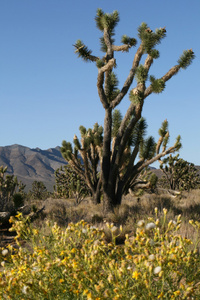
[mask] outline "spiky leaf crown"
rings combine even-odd
[[[133,130],[129,140],[129,146],[135,146],[143,141],[144,137],[146,133],[147,125],[146,120],[143,118],[141,118],[136,125]]]
[[[183,53],[180,58],[179,57],[178,63],[181,68],[186,69],[192,62],[195,57],[194,53],[192,49],[188,50],[183,51]]]
[[[114,35],[114,30],[116,26],[119,21],[119,15],[118,11],[113,11],[113,13],[111,14],[104,13],[102,9],[97,9],[97,13],[95,19],[97,28],[101,31],[103,32],[105,28],[108,29],[109,33],[112,35]]]
[[[136,79],[138,83],[142,83],[146,81],[148,76],[148,71],[142,64],[140,65],[139,65],[136,71]]]
[[[181,137],[179,134],[178,137],[176,139],[175,147],[177,151],[182,147],[181,141]]]
[[[112,120],[112,137],[116,137],[120,126],[122,121],[122,115],[120,111],[116,109],[113,111]]]
[[[151,83],[152,90],[153,92],[159,94],[157,93],[161,93],[164,90],[165,86],[165,82],[161,79],[157,79],[153,76],[151,75],[149,78],[149,79]]]
[[[149,137],[149,138],[142,142],[140,146],[140,155],[139,153],[140,158],[145,159],[143,160],[151,159],[154,155],[155,154],[156,144],[153,137]]]
[[[121,41],[122,43],[127,45],[134,46],[136,45],[137,41],[135,38],[131,38],[126,35],[123,35],[121,39]]]
[[[138,35],[141,40],[143,44],[144,51],[149,54],[151,54],[152,49],[161,42],[161,38],[162,39],[166,36],[166,32],[165,28],[156,29],[155,32],[155,33],[150,29],[146,23],[143,23],[139,26],[138,31]]]
[[[134,89],[130,91],[129,96],[129,100],[136,105],[140,104],[143,100],[144,98],[144,93],[142,91],[135,89]]]
[[[85,136],[87,132],[87,131],[85,127],[81,125],[79,128],[80,134],[81,132],[81,137]]]
[[[81,40],[77,40],[74,46],[76,50],[75,49],[75,53],[77,53],[78,57],[80,57],[85,61],[90,61],[90,59],[89,58],[92,53],[92,51],[87,48]]]
[[[164,138],[168,131],[168,121],[166,120],[164,120],[161,126],[161,127],[158,132],[160,136],[162,136]]]
[[[103,60],[99,59],[96,61],[96,64],[97,68],[100,68],[104,66],[105,64]]]
[[[111,101],[116,98],[116,97],[119,93],[120,92],[118,88],[117,88],[119,83],[116,75],[114,72],[110,72],[107,79],[107,88],[106,95],[108,100]]]

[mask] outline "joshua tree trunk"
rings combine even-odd
[[[101,200],[101,182],[99,179],[99,181],[96,188],[93,190],[92,196],[92,200],[94,204],[99,204]]]

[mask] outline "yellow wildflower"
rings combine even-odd
[[[94,285],[96,291],[99,292],[101,289],[100,285]]]
[[[23,215],[22,214],[21,211],[20,213],[19,211],[18,214],[14,217],[19,218]]]
[[[87,300],[92,300],[92,294],[90,293],[88,294],[87,295]]]
[[[163,294],[165,293],[161,292],[158,297],[159,300],[161,298],[165,295]]]
[[[114,278],[113,278],[112,274],[109,274],[108,278],[107,279],[109,283],[112,283]]]
[[[39,233],[40,232],[36,229],[33,229],[33,233],[34,235],[38,235]]]
[[[138,280],[138,279],[140,275],[141,274],[136,271],[134,271],[132,275],[132,278]]]
[[[83,291],[83,295],[87,295],[89,293],[88,289],[86,289]]]
[[[174,294],[175,296],[179,296],[181,292],[179,291],[181,290],[178,290],[174,292]]]

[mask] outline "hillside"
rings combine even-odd
[[[23,146],[15,144],[10,146],[0,147],[0,166],[7,166],[7,173],[16,175],[18,179],[22,181],[26,186],[26,191],[31,187],[33,181],[35,180],[44,182],[45,185],[49,191],[53,191],[53,185],[55,184],[54,171],[62,165],[66,164],[66,162],[62,156],[59,147],[53,148],[46,150],[42,150],[38,148],[33,149]]]

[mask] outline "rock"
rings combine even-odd
[[[9,212],[0,212],[0,223],[4,223],[8,221],[11,215],[11,213]]]

